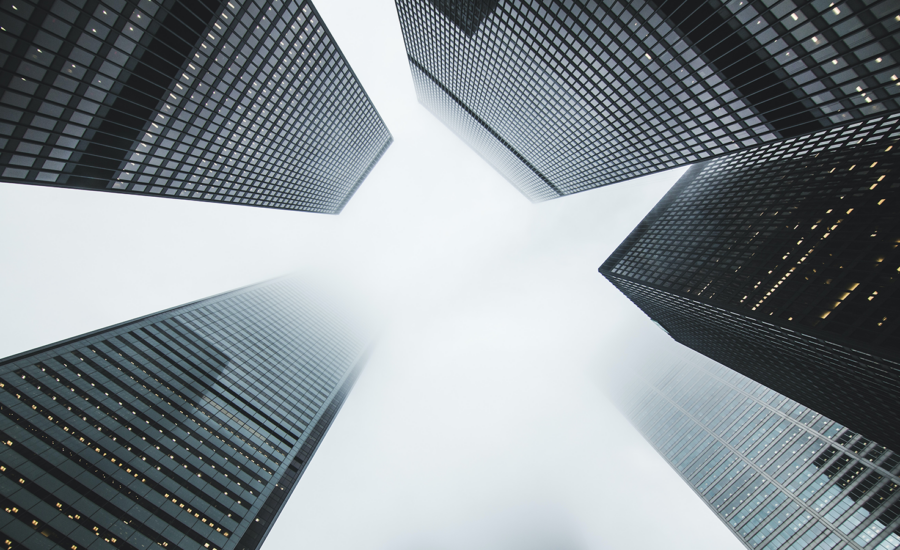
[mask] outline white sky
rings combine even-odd
[[[738,549],[744,547],[610,404],[601,388],[605,373],[681,355],[679,347],[596,272],[602,262],[679,177],[682,169],[533,206],[416,101],[393,1],[316,0],[316,6],[394,135],[395,142],[339,217],[35,186],[0,184],[0,357],[296,270],[335,281],[388,320],[380,343],[267,541],[263,549],[432,550]]]

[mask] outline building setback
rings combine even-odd
[[[898,110],[898,59],[894,55],[900,23],[892,0],[867,0],[850,3],[807,2],[798,7],[790,1],[706,2],[623,0],[395,0],[415,86],[419,100],[532,201],[547,200],[795,136]]]
[[[691,167],[599,269],[604,276],[679,342],[779,392],[893,448],[900,448],[900,408],[900,296],[898,292],[900,225],[900,180],[898,176],[900,115],[896,114],[751,149]]]
[[[49,3],[28,0],[3,3],[4,30],[0,35],[3,69],[0,73],[0,181],[108,191],[326,213],[339,213],[392,141],[392,137],[312,4],[306,1],[221,0],[61,0]]]
[[[365,360],[365,349],[357,333],[291,279],[280,279],[208,298],[41,348],[0,361],[0,536],[3,547],[53,550],[179,548],[226,550],[254,550],[260,546],[348,394]]]
[[[622,412],[659,453],[747,548],[765,550],[890,550],[900,547],[900,455],[789,399],[729,369],[705,359],[693,357],[667,366],[654,366],[640,374],[630,373],[623,390],[614,395]]]

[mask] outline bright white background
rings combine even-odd
[[[678,170],[533,206],[416,101],[394,6],[390,0],[318,0],[315,4],[395,137],[395,142],[339,217],[0,183],[0,357],[296,270],[330,279],[376,311],[385,324],[381,342],[265,544],[265,549],[426,550],[739,549],[743,547],[607,400],[602,383],[609,373],[656,361],[671,361],[683,351],[597,273],[597,268],[684,171]]]

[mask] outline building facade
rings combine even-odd
[[[891,550],[900,547],[900,455],[810,409],[727,368],[703,358],[695,357],[668,366],[651,368],[639,375],[631,374],[624,392],[615,393],[620,409],[646,439],[747,548],[764,550]]]
[[[3,549],[177,549],[254,550],[260,546],[344,401],[364,362],[367,350],[357,331],[293,279],[277,279],[192,303],[0,360],[0,534]]]
[[[900,412],[895,405],[900,401],[900,278],[900,214],[900,180],[898,176],[900,115],[894,114],[760,147],[692,166],[600,268],[600,272],[677,341],[893,448],[900,448]]]
[[[3,68],[0,77],[0,181],[119,192],[325,213],[339,213],[392,141],[391,135],[312,4],[306,1],[220,0],[105,0],[42,2],[27,0],[2,4],[4,27],[0,40]]]
[[[395,0],[418,99],[532,201],[547,200],[897,110],[899,65],[895,53],[900,22],[891,0],[867,0],[837,5],[826,2],[704,2],[625,0]]]

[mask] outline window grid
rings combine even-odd
[[[895,376],[899,369],[897,341],[900,304],[895,282],[900,260],[895,241],[900,228],[893,204],[900,196],[896,167],[900,134],[900,115],[890,115],[761,146],[693,166],[601,266],[600,271],[676,340],[826,414],[893,446],[897,435],[890,427],[900,418],[890,405],[900,393]]]
[[[651,4],[615,0],[562,2],[554,0],[451,2],[444,0],[396,0],[397,8],[419,100],[534,201],[570,194],[896,110],[898,61],[895,54],[898,22],[888,0],[876,0],[831,6],[821,1],[798,7],[792,1],[697,3],[670,1]],[[510,156],[521,159],[515,170],[504,169]]]
[[[848,548],[870,550],[889,540],[892,531],[900,529],[900,503],[897,499],[898,461],[892,451],[871,452],[880,446],[837,423],[721,365],[702,359],[691,359],[631,376],[613,395],[630,421],[697,493],[750,548],[795,550],[833,547],[839,543]],[[732,395],[738,403],[733,409],[713,407],[714,414],[703,415],[709,402],[717,402],[722,394]],[[753,430],[730,429],[732,423],[738,426],[748,424]],[[761,423],[766,414],[772,421]],[[722,424],[721,417],[731,419]]]
[[[7,181],[107,190],[285,209],[338,213],[393,140],[311,3],[299,1],[232,0],[224,3],[201,0],[187,2],[136,0],[124,2],[59,0],[48,10],[33,2],[3,3],[6,39],[0,46],[7,55],[1,78],[5,91],[0,98],[0,134],[7,136],[0,144],[0,174]]]
[[[47,539],[62,547],[139,549],[149,547],[255,548],[275,518],[359,372],[364,343],[337,312],[331,311],[294,279],[281,279],[199,301],[4,360],[0,366],[0,437],[0,475],[6,479],[0,515],[0,530],[24,547],[45,546]]]

